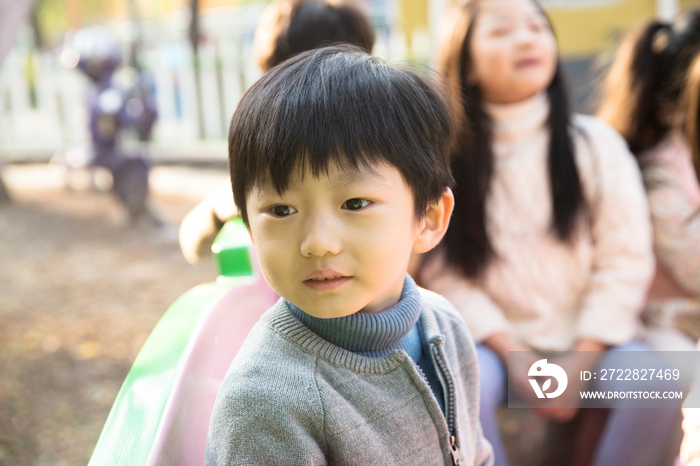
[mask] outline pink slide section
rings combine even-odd
[[[264,312],[276,302],[278,297],[256,269],[256,277],[231,289],[220,301],[212,303],[199,320],[183,357],[184,362],[176,385],[169,399],[147,463],[148,466],[203,465],[206,441],[210,417],[218,389],[233,359],[250,330]]]

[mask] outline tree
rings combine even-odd
[[[190,17],[189,38],[192,50],[193,63],[198,120],[198,126],[200,138],[204,138],[205,134],[204,125],[204,120],[202,104],[201,85],[201,72],[199,50],[199,44],[201,35],[199,7],[199,0],[190,0]]]

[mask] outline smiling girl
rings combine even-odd
[[[532,0],[467,0],[454,11],[439,58],[439,70],[448,77],[452,103],[461,123],[452,151],[452,169],[456,181],[454,217],[440,249],[423,264],[419,279],[425,286],[447,297],[459,310],[477,340],[481,375],[481,419],[485,435],[494,447],[497,465],[508,465],[496,421],[496,410],[506,402],[507,351],[547,350],[612,351],[648,348],[634,339],[638,329],[638,317],[653,270],[649,214],[639,170],[622,137],[598,118],[570,114],[555,38],[543,10]],[[676,411],[616,409],[611,414],[593,461],[597,465],[657,465],[666,443],[664,435],[678,415]],[[577,409],[541,408],[536,412],[555,421],[566,421],[576,415]],[[510,380],[521,397],[531,396],[532,389],[524,377]],[[604,357],[590,361],[589,370],[606,361]]]

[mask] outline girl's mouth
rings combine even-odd
[[[517,62],[516,62],[515,66],[518,68],[524,68],[535,67],[540,65],[540,60],[536,58],[527,58],[529,59],[524,59]]]

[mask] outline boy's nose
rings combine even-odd
[[[342,243],[331,218],[319,215],[312,219],[310,219],[304,227],[303,235],[300,247],[301,254],[305,257],[321,257],[327,255],[336,255],[342,250]]]

